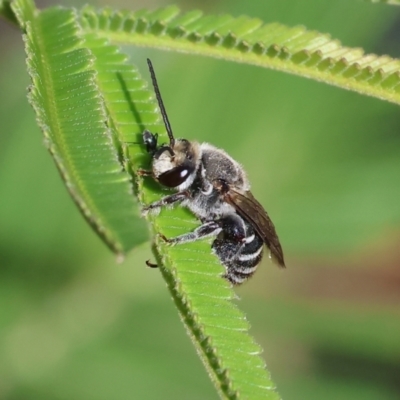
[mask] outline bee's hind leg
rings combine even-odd
[[[159,235],[163,240],[169,244],[173,245],[187,243],[199,240],[204,238],[216,236],[220,233],[222,229],[219,223],[215,221],[209,221],[200,226],[193,231],[173,238],[167,238],[163,235]]]

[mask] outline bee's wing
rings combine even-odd
[[[234,207],[239,215],[240,215],[250,223],[270,250],[272,257],[280,267],[285,267],[283,253],[274,225],[266,212],[262,206],[254,197],[250,191],[243,194],[240,193],[231,188],[225,193],[225,200]]]

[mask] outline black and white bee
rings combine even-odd
[[[225,278],[235,285],[241,284],[253,275],[262,258],[264,243],[269,249],[271,258],[281,267],[285,267],[282,249],[272,221],[261,205],[252,195],[247,177],[241,165],[229,156],[226,152],[207,143],[200,143],[183,139],[175,139],[167,116],[151,61],[147,60],[156,96],[169,139],[169,144],[158,145],[158,135],[145,130],[143,134],[143,141],[152,159],[152,171],[139,170],[140,175],[150,175],[163,186],[174,189],[177,191],[143,208],[143,213],[159,212],[162,207],[180,204],[192,211],[202,224],[194,231],[172,238],[162,238],[170,244],[178,244],[190,242],[209,237],[216,237],[212,244],[212,249],[226,269]]]

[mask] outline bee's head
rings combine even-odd
[[[169,145],[164,144],[160,146],[157,146],[158,135],[145,130],[143,134],[143,139],[148,152],[152,155],[152,167],[154,178],[163,185],[169,187],[174,188],[182,185],[186,188],[192,183],[200,160],[200,148],[197,142],[192,143],[184,139],[170,139]]]
[[[192,143],[184,139],[175,139],[167,115],[161,96],[154,70],[151,62],[148,58],[147,61],[153,84],[154,89],[169,139],[169,144],[157,145],[158,135],[145,130],[143,134],[143,140],[148,152],[152,155],[152,169],[154,178],[163,185],[172,188],[179,188],[179,190],[183,190],[189,187],[194,180],[196,171],[200,162],[201,152],[199,144],[195,142]]]

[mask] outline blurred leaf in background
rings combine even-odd
[[[288,268],[285,272],[277,270],[266,260],[254,278],[238,291],[253,327],[253,333],[265,349],[265,356],[283,399],[398,399],[400,395],[400,254],[398,247],[400,235],[400,126],[398,106],[278,72],[248,66],[153,50],[128,48],[132,59],[145,76],[145,57],[152,58],[175,135],[210,142],[225,149],[245,166],[252,183],[252,190],[272,216],[284,247]],[[185,334],[158,271],[146,269],[143,262],[151,256],[146,245],[134,250],[120,266],[86,224],[70,199],[47,152],[26,99],[27,76],[20,33],[0,20],[0,119],[0,367],[0,399],[117,399],[136,398],[213,399],[217,396]],[[366,51],[400,56],[399,48],[392,45],[400,27],[400,9],[349,0],[300,2],[294,1],[238,1],[200,2],[183,0],[177,4],[183,9],[201,8],[210,13],[244,14],[290,25],[302,24],[340,39],[345,45],[365,47]],[[156,7],[170,3],[155,1],[143,3],[103,3],[116,8]]]

